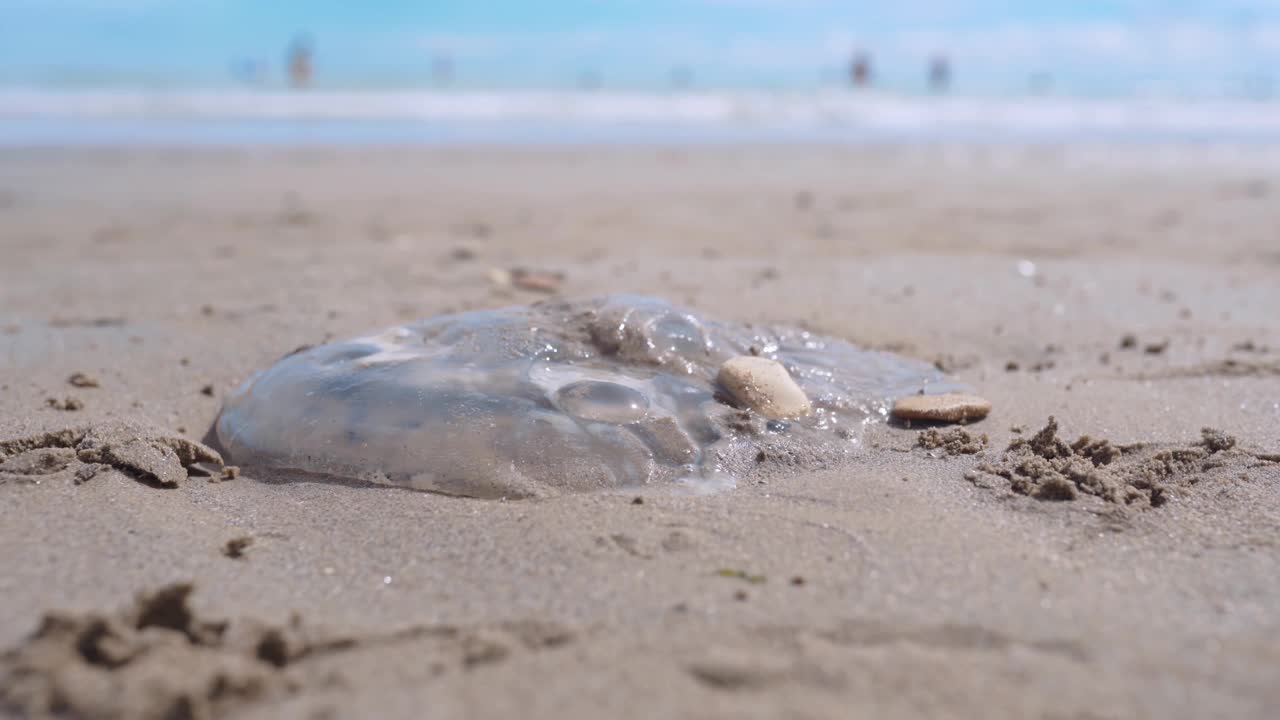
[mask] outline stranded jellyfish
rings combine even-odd
[[[248,379],[227,401],[215,426],[218,439],[234,462],[243,465],[353,478],[473,497],[523,497],[551,492],[634,487],[673,481],[695,482],[793,467],[827,466],[857,451],[862,425],[885,419],[891,398],[927,389],[931,392],[949,389],[933,366],[793,328],[744,325],[712,320],[654,298],[615,296],[585,301],[549,301],[532,305],[447,315],[293,353]],[[734,403],[715,382],[724,361],[747,354],[779,361],[813,403],[805,417],[773,420]]]

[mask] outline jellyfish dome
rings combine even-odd
[[[228,399],[216,423],[217,438],[233,462],[247,466],[359,479],[463,496],[511,498],[608,488],[630,488],[688,479],[746,475],[772,469],[828,465],[856,453],[863,425],[885,419],[892,398],[914,392],[950,388],[932,366],[795,328],[756,326],[715,321],[653,297],[614,296],[580,301],[557,301],[442,316],[296,352],[251,377]],[[726,360],[746,354],[780,361],[812,401],[813,411],[803,418],[774,421],[737,406],[716,385],[717,371]]]

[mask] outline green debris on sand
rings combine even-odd
[[[767,581],[766,575],[752,574],[740,569],[722,568],[717,571],[718,576],[739,579],[752,584],[761,584]]]

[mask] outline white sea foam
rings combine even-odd
[[[432,123],[465,127],[468,123],[616,128],[660,128],[711,131],[813,132],[821,135],[892,134],[938,136],[1084,136],[1254,138],[1280,139],[1280,103],[1125,99],[1095,100],[1056,98],[934,98],[834,91],[806,92],[696,92],[679,93],[532,91],[489,92],[481,91],[337,91],[131,90],[56,91],[41,89],[0,89],[0,119],[17,121],[47,118],[129,121],[384,121]]]

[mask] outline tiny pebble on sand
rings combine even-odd
[[[74,372],[68,379],[69,384],[78,388],[98,388],[100,385],[99,381],[94,377],[82,372]]]

